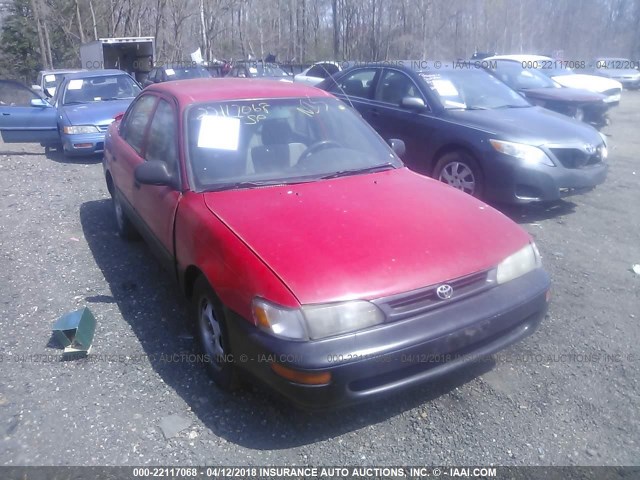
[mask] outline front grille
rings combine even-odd
[[[594,165],[600,163],[602,160],[602,153],[599,147],[594,154],[588,154],[583,150],[575,148],[552,148],[551,151],[561,164],[566,168],[574,169]]]
[[[375,300],[374,303],[384,311],[389,321],[394,321],[417,315],[427,311],[460,299],[465,298],[480,292],[492,286],[493,282],[489,278],[489,271],[483,271],[455,279],[451,281],[441,283],[416,290]],[[453,295],[448,299],[444,300],[437,296],[437,288],[444,284],[449,285],[453,291]]]
[[[109,126],[110,125],[98,125],[97,128],[98,128],[100,132],[106,132],[108,130]]]

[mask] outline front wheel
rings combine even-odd
[[[221,303],[204,277],[201,277],[195,282],[192,301],[192,315],[197,331],[200,347],[205,356],[205,364],[209,374],[216,384],[224,391],[231,391],[237,388],[238,384],[237,372],[233,364],[234,359],[230,349],[229,341],[224,310]]]
[[[473,196],[480,198],[484,191],[484,180],[482,171],[475,159],[470,155],[463,151],[454,151],[445,154],[441,157],[434,168],[433,177],[438,180]]]
[[[114,191],[112,197],[112,201],[115,219],[119,236],[127,240],[134,240],[138,235],[136,230],[125,212],[123,208],[121,199],[116,191]]]

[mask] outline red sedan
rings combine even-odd
[[[435,378],[497,351],[533,332],[547,311],[549,277],[541,267],[538,251],[528,234],[502,214],[474,198],[444,184],[409,171],[400,160],[403,142],[390,140],[393,149],[347,106],[324,91],[302,85],[255,80],[200,79],[149,85],[107,132],[103,168],[121,236],[143,235],[176,278],[193,305],[192,314],[207,367],[220,388],[233,388],[240,372],[249,373],[303,407],[331,407],[363,400]]]

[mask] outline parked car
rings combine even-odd
[[[44,146],[62,146],[64,154],[69,156],[101,153],[104,148],[104,139],[108,126],[114,119],[115,115],[125,110],[141,89],[131,76],[119,70],[94,70],[68,74],[58,88],[55,95],[49,102],[41,98],[38,94],[19,84],[7,85],[3,91],[7,92],[4,102],[0,104],[0,132],[5,143],[19,143],[30,142],[39,143]]]
[[[531,104],[518,93],[480,68],[449,68],[414,70],[404,66],[388,66],[374,64],[355,67],[341,72],[317,85],[351,104],[384,138],[399,138],[406,144],[405,163],[415,171],[431,176],[472,195],[496,202],[521,203],[554,201],[568,195],[591,189],[605,180],[607,149],[605,137],[588,125]]]
[[[536,69],[530,68],[523,68],[521,61],[497,59],[490,57],[485,60],[490,63],[487,70],[512,88],[520,92],[529,99],[532,103],[588,123],[600,129],[609,123],[607,112],[609,107],[605,100],[605,95],[581,89],[567,88],[562,86]]]
[[[202,79],[158,84],[146,88],[108,132],[103,163],[107,187],[112,196],[118,231],[124,238],[140,232],[176,277],[192,305],[191,313],[208,370],[220,388],[233,388],[238,372],[247,372],[302,407],[329,407],[361,401],[436,378],[533,333],[547,309],[549,282],[531,237],[509,219],[478,200],[406,169],[394,152],[354,111],[332,96],[312,87],[260,80]],[[396,152],[402,153],[402,141],[392,140]]]
[[[618,81],[627,89],[636,89],[640,88],[640,72],[638,69],[640,62],[622,58],[612,58],[603,57],[594,60],[591,64],[589,69],[589,73],[612,79]]]
[[[178,64],[174,65],[164,65],[152,69],[143,83],[143,87],[156,83],[160,83],[168,81],[180,80],[198,78],[209,78],[213,76],[211,74],[208,70],[201,66],[193,64]]]
[[[309,67],[302,72],[294,76],[294,81],[304,83],[310,85],[316,85],[333,74],[341,70],[341,64],[337,62],[324,61],[326,62],[318,62]]]
[[[292,77],[275,63],[269,63],[258,61],[244,61],[240,62],[235,62],[227,75],[228,77],[237,78],[256,78],[269,79],[287,82],[291,82],[293,81]]]
[[[622,90],[622,84],[618,81],[600,76],[580,73],[575,73],[573,69],[565,66],[571,62],[565,62],[548,57],[537,55],[502,55],[492,57],[492,59],[503,60],[509,60],[518,62],[524,67],[528,69],[535,69],[547,76],[557,83],[564,87],[585,90],[601,94],[605,96],[604,101],[611,107],[619,104]]]
[[[54,69],[52,70],[43,70],[38,73],[36,84],[32,85],[32,89],[37,92],[42,92],[47,97],[54,97],[56,89],[66,74],[79,72],[85,70],[73,69]]]

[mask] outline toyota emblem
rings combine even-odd
[[[453,294],[453,289],[450,285],[446,284],[445,284],[438,286],[436,290],[437,295],[440,299],[445,300],[451,298]]]

